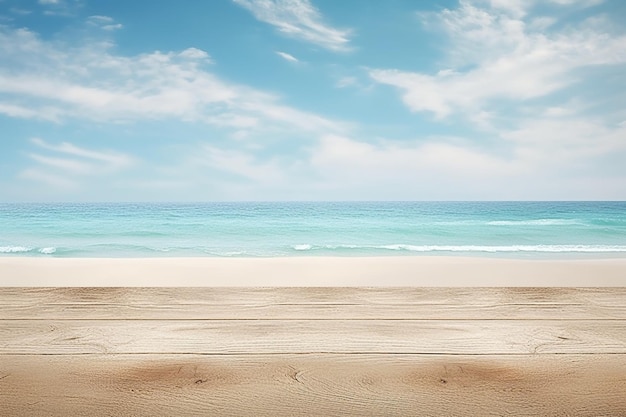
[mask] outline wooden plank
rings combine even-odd
[[[377,287],[373,288],[355,287],[263,287],[255,288],[231,287],[201,287],[197,288],[179,287],[146,287],[142,288],[130,287],[0,287],[0,304],[61,303],[67,302],[112,303],[144,304],[149,303],[208,304],[231,305],[272,303],[276,304],[345,303],[389,304],[424,303],[466,303],[473,304],[485,302],[530,303],[535,304],[547,302],[563,303],[596,302],[606,306],[618,301],[621,305],[625,303],[626,287],[596,288],[550,287],[531,288],[521,287],[489,287],[485,288],[441,287]]]
[[[103,416],[122,415],[145,416],[168,415],[253,416],[467,416],[505,415],[526,416],[626,416],[626,355],[546,355],[512,356],[360,355],[274,355],[240,356],[166,355],[12,356],[0,355],[0,402],[3,416]]]
[[[75,321],[5,320],[0,322],[0,354],[173,353],[238,354],[277,354],[323,352],[343,353],[518,354],[542,353],[626,353],[626,321],[585,321],[475,320],[453,321],[411,320],[336,320],[330,321],[308,320],[133,320],[79,320]]]
[[[329,320],[334,319],[430,319],[434,320],[493,319],[569,320],[626,319],[626,288],[390,288],[384,289],[348,288],[39,288],[0,288],[0,319],[40,319],[69,320],[86,318],[95,319],[309,319]]]
[[[38,306],[0,306],[0,320],[79,320],[87,318],[91,320],[110,320],[115,319],[138,320],[226,320],[230,319],[251,320],[261,319],[282,320],[334,320],[338,318],[345,320],[379,319],[402,320],[406,319],[421,320],[461,320],[492,319],[503,320],[507,319],[550,320],[626,320],[621,317],[626,307],[615,306],[606,308],[586,305],[568,305],[554,304],[532,305],[441,305],[429,306],[425,304],[419,305],[398,304],[382,305],[303,304],[295,305],[237,305],[231,306],[209,305],[182,305],[178,304],[166,305],[84,304],[46,304]]]

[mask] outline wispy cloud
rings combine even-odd
[[[62,16],[67,17],[74,16],[78,10],[83,6],[82,0],[38,0],[38,2],[44,9],[43,14],[49,16]]]
[[[111,31],[117,30],[123,28],[123,25],[119,23],[115,23],[114,19],[108,16],[96,15],[87,17],[87,23],[93,26],[99,27],[104,30]]]
[[[34,180],[63,188],[77,188],[89,177],[115,174],[131,167],[136,163],[135,159],[126,154],[114,151],[92,150],[66,142],[59,144],[51,144],[39,138],[34,138],[30,141],[37,148],[27,155],[35,164],[24,169],[17,175],[21,178]]]
[[[263,160],[255,158],[252,153],[240,150],[230,150],[222,149],[209,145],[203,145],[201,152],[194,157],[198,165],[204,165],[212,169],[228,173],[234,175],[239,179],[244,179],[259,185],[266,184],[274,184],[285,179],[284,173],[280,166],[273,160]]]
[[[560,5],[576,5],[584,8],[589,7],[595,6],[603,3],[605,1],[603,0],[549,0],[553,3]]]
[[[626,126],[608,126],[601,121],[577,116],[566,116],[560,119],[551,115],[543,117],[525,119],[516,127],[501,134],[503,139],[513,145],[517,157],[524,160],[526,165],[536,167],[541,165],[562,167],[566,165],[579,166],[586,166],[590,163],[599,166],[598,159],[608,155],[618,155],[626,153]]]
[[[515,17],[519,18],[523,17],[529,13],[529,11],[537,5],[543,3],[539,0],[479,0],[474,2],[480,5],[489,6],[495,10],[505,12]],[[548,0],[543,2],[544,3],[562,6],[574,6],[580,8],[586,8],[598,5],[604,2],[604,0]],[[462,0],[461,3],[467,2],[467,0]]]
[[[349,40],[350,30],[334,28],[325,23],[319,11],[313,6],[309,0],[232,0],[237,4],[249,10],[258,20],[275,26],[279,31],[287,36],[302,40],[333,51],[349,51]]]
[[[127,155],[111,151],[95,151],[79,147],[67,142],[64,142],[58,145],[51,145],[39,138],[33,138],[31,142],[41,148],[50,151],[57,153],[64,154],[69,156],[82,158],[83,160],[94,161],[108,169],[119,169],[127,167],[132,164],[132,159]]]
[[[429,198],[434,198],[433,190],[454,185],[454,189],[469,186],[474,182],[489,179],[496,173],[500,174],[505,173],[507,177],[519,174],[523,167],[499,156],[469,145],[468,141],[458,138],[436,138],[402,142],[383,140],[376,143],[364,143],[351,138],[334,135],[328,135],[321,138],[319,144],[313,151],[311,157],[311,165],[322,174],[326,184],[335,184],[344,190],[355,186],[359,193],[364,193],[369,186],[379,190],[386,188],[395,193],[397,198],[405,194],[406,198],[416,198],[420,189],[427,190]]]
[[[290,129],[297,128],[314,131],[343,130],[342,124],[317,115],[283,105],[277,96],[256,89],[223,81],[209,71],[210,57],[206,52],[193,47],[179,52],[156,52],[127,57],[113,54],[111,42],[92,43],[79,46],[69,46],[42,40],[34,33],[25,29],[0,28],[0,54],[4,57],[0,67],[0,112],[13,117],[34,118],[59,122],[71,118],[77,118],[113,122],[128,122],[136,120],[173,119],[190,122],[202,122],[220,127],[236,129]],[[107,23],[109,18],[101,16],[91,20]]]
[[[366,93],[370,93],[375,89],[376,83],[366,74],[364,78],[359,71],[358,76],[352,75],[337,75],[334,84],[334,88],[345,89],[349,88],[356,91],[360,94]]]
[[[283,58],[284,59],[290,62],[294,62],[295,63],[300,62],[299,60],[292,55],[285,52],[280,51],[276,51],[276,54]]]
[[[356,77],[348,76],[339,79],[335,84],[336,87],[340,88],[344,88],[357,85],[358,81]]]

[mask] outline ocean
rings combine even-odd
[[[580,257],[626,257],[626,202],[248,202],[244,203],[206,203],[184,204],[152,203],[36,204],[0,204],[0,256],[59,257],[172,257],[201,256],[224,257],[355,256],[398,256],[449,255],[539,258]]]

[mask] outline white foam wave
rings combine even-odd
[[[155,248],[150,248],[150,250],[157,252],[170,252],[172,248],[166,247],[157,248],[159,247]]]
[[[39,249],[39,252],[43,254],[52,254],[56,252],[56,248],[54,247],[46,247]]]
[[[596,253],[600,252],[604,253],[609,252],[626,252],[626,246],[616,245],[504,245],[500,246],[480,245],[407,245],[399,244],[397,245],[386,245],[375,247],[380,249],[401,250],[420,252],[488,252],[492,253],[503,252],[539,252],[558,253],[575,252]]]
[[[326,250],[349,249],[378,250],[406,251],[413,252],[484,252],[488,253],[531,252],[558,253],[603,253],[626,252],[626,245],[421,245],[401,244],[379,245],[353,245],[349,244],[339,245],[315,245],[303,244],[293,246],[294,249],[302,251],[309,250]]]
[[[32,250],[32,248],[25,247],[21,246],[3,246],[1,247],[0,248],[0,253],[17,253],[28,252]]]
[[[488,225],[503,226],[513,226],[534,225],[538,226],[555,225],[570,225],[581,224],[580,222],[575,220],[569,219],[535,219],[533,220],[514,220],[492,221],[487,222]]]
[[[252,255],[254,254],[244,251],[218,251],[210,249],[203,249],[202,251],[207,254],[211,256],[226,257],[235,257],[248,255]]]

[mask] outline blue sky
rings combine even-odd
[[[0,0],[0,201],[212,201],[239,200],[626,200],[626,2],[619,0],[485,0],[440,1],[222,0],[196,2],[96,0]]]

